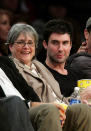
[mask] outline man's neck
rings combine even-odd
[[[61,74],[67,75],[68,73],[66,69],[64,68],[65,64],[66,63],[60,63],[50,62],[50,61],[46,59],[46,61],[45,62],[48,67],[56,71]]]

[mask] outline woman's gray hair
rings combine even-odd
[[[38,34],[35,29],[31,26],[27,24],[23,24],[17,23],[19,24],[14,24],[11,28],[9,32],[7,37],[7,41],[6,44],[14,44],[14,43],[20,34],[21,33],[28,34],[34,38],[35,45],[37,46],[38,42]]]

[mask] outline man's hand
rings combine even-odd
[[[86,41],[85,43],[84,41],[78,50],[77,53],[82,52],[88,52],[88,49]]]
[[[88,100],[91,99],[91,86],[90,86],[86,88],[80,93],[82,103],[84,103],[90,105],[91,105],[91,104],[88,103]]]

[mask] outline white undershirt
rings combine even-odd
[[[2,89],[2,88],[6,96],[16,95],[16,96],[19,96],[20,98],[24,100],[23,96],[19,93],[19,91],[14,87],[13,83],[9,79],[6,75],[3,70],[0,68],[0,84]],[[20,85],[20,86],[22,86]],[[21,88],[22,88],[22,87]]]

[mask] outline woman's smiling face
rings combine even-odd
[[[33,36],[29,36],[31,35],[27,33],[25,34],[26,33],[21,33],[15,41],[14,43],[9,45],[10,50],[13,57],[17,59],[23,63],[29,66],[30,66],[32,60],[35,55],[35,42]]]

